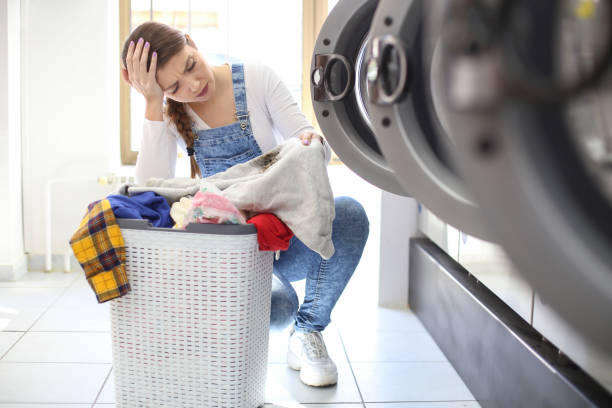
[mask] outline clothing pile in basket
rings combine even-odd
[[[296,139],[278,146],[265,154],[204,179],[177,178],[171,179],[150,178],[143,186],[124,184],[117,193],[90,204],[88,210],[70,241],[73,251],[100,303],[122,296],[131,289],[124,269],[125,251],[123,239],[116,218],[147,219],[155,227],[184,229],[188,223],[201,223],[254,224],[257,230],[260,250],[286,250],[294,233],[308,247],[328,260],[333,255],[332,224],[335,214],[334,198],[328,179],[323,148],[301,149],[301,142]]]

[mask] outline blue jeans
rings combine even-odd
[[[308,248],[294,236],[287,251],[281,252],[279,260],[274,262],[271,311],[271,329],[279,330],[294,322],[296,330],[305,332],[322,331],[330,322],[331,312],[359,263],[369,232],[369,222],[364,209],[357,201],[349,197],[336,197],[335,202],[335,217],[332,228],[332,240],[336,251],[329,260],[325,260],[318,254]],[[290,282],[306,279],[304,302],[300,307],[297,295]]]

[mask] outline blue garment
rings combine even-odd
[[[336,251],[329,260],[325,260],[317,253],[308,248],[295,236],[291,239],[289,249],[281,254],[280,259],[274,262],[274,275],[272,285],[271,312],[271,329],[281,329],[294,321],[296,330],[308,332],[313,331],[322,331],[330,322],[331,311],[342,293],[360,260],[369,232],[369,223],[363,207],[354,199],[347,197],[339,197],[335,199],[336,216],[333,222],[332,241]],[[195,131],[197,136],[194,147],[197,162],[204,178],[225,170],[236,164],[245,162],[263,154],[253,135],[246,102],[243,65],[232,65],[232,76],[237,122],[217,128]],[[298,297],[290,282],[296,281],[306,278],[306,291],[303,304],[299,307]]]
[[[147,219],[151,222],[154,227],[158,227],[171,228],[174,224],[170,214],[170,207],[165,198],[153,192],[145,192],[130,197],[122,195],[110,195],[106,197],[110,202],[114,214],[116,218]]]
[[[193,125],[196,136],[194,143],[195,156],[203,178],[207,177],[222,171],[226,170],[236,164],[245,162],[261,155],[262,152],[253,135],[247,104],[243,64],[232,65],[232,78],[237,121],[228,125],[216,128],[200,130],[195,130],[195,124]]]
[[[274,273],[282,285],[278,285],[272,296],[271,327],[280,329],[293,316],[296,330],[304,332],[321,331],[330,323],[330,315],[332,310],[347,284],[358,264],[369,234],[369,223],[367,215],[360,203],[350,197],[335,197],[335,207],[336,215],[332,225],[332,241],[336,251],[329,260],[325,260],[318,254],[307,247],[294,236],[287,251],[282,253],[279,260],[274,262]],[[290,283],[306,278],[306,283],[304,300],[298,311],[298,297]]]

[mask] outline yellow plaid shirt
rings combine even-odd
[[[125,269],[125,247],[122,235],[108,199],[104,199],[89,204],[88,210],[70,241],[71,246],[76,258],[82,266],[89,284],[95,293],[99,304],[123,295],[130,291],[130,287]]]

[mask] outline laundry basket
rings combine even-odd
[[[257,407],[263,405],[267,365],[273,253],[258,251],[256,228],[252,225],[231,225],[199,224],[189,225],[187,231],[151,227],[147,221],[118,219],[126,247],[126,269],[131,288],[129,293],[111,302],[111,329],[117,407]]]

